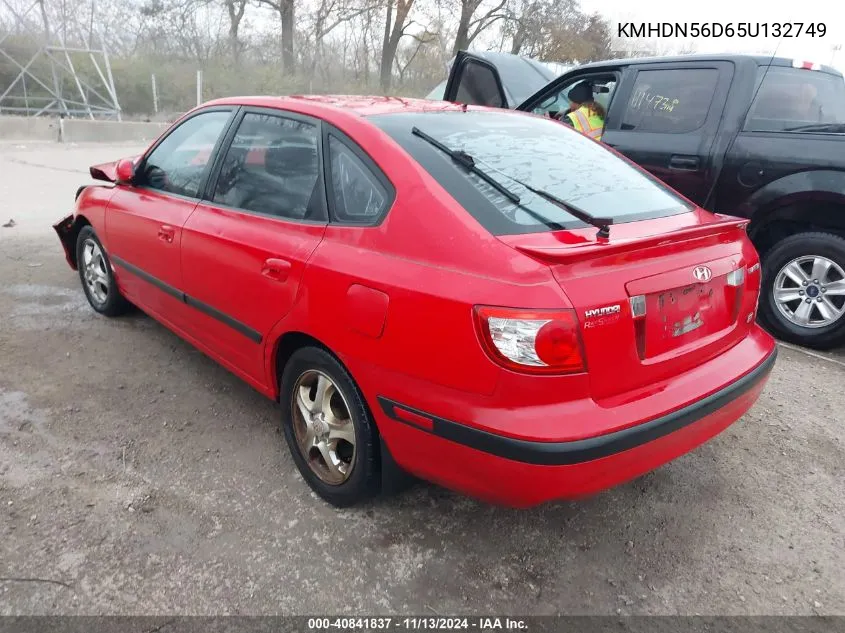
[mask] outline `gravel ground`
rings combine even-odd
[[[519,511],[491,507],[426,484],[358,509],[338,511],[317,500],[297,474],[278,429],[278,407],[141,313],[110,321],[91,312],[49,226],[66,212],[89,164],[137,153],[141,147],[0,144],[0,225],[14,218],[16,225],[0,231],[0,614],[196,614],[337,613],[502,614],[845,614],[845,491],[843,435],[845,352],[813,356],[799,349],[784,348],[762,399],[745,418],[705,446],[643,478],[587,500]]]

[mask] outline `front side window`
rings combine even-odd
[[[825,126],[845,125],[845,79],[841,76],[810,70],[771,66],[760,71],[763,77],[746,122],[745,131],[771,131],[800,132],[825,131]],[[843,131],[834,129],[830,131]]]
[[[324,219],[319,172],[318,145],[319,130],[315,125],[286,117],[267,114],[247,113],[241,122],[223,161],[214,191],[213,201],[224,205],[268,215],[294,219]]]
[[[230,117],[230,111],[213,111],[196,115],[179,125],[145,158],[139,184],[166,192],[192,197],[196,197],[214,148]]]
[[[493,234],[502,235],[538,232],[583,226],[581,222],[560,207],[531,192],[519,183],[545,191],[595,216],[612,217],[616,223],[685,213],[693,207],[661,183],[592,140],[564,125],[550,119],[508,112],[469,111],[462,112],[400,113],[369,117],[372,121],[395,140],[471,214]],[[445,154],[411,131],[415,127],[453,150],[461,150],[472,156],[476,165],[520,198],[516,204],[482,179],[458,165]]]
[[[715,69],[694,69],[656,70],[639,71],[624,114],[621,129],[631,131],[661,133],[691,133],[702,127],[707,117],[715,93],[719,72]]]
[[[348,147],[333,136],[329,136],[330,164],[336,216],[339,222],[368,223],[374,221],[382,214],[388,202],[388,193],[379,180],[361,159]]]
[[[613,94],[616,88],[617,83],[615,75],[608,76],[580,77],[568,82],[562,87],[539,103],[532,111],[536,114],[545,115],[554,118],[562,118],[572,107],[567,95],[575,85],[585,81],[591,86],[594,101],[603,107],[604,113],[608,111]]]

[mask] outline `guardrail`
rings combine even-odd
[[[163,122],[140,122],[118,121],[40,117],[24,117],[2,115],[0,119],[0,141],[49,141],[71,143],[87,143],[148,142],[158,137],[170,124]]]

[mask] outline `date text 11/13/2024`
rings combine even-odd
[[[489,616],[489,617],[337,617],[309,618],[307,625],[308,631],[352,631],[427,630],[470,630],[482,632],[503,630],[522,631],[527,631],[528,627],[525,620],[518,618]]]

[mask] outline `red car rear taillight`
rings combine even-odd
[[[584,372],[586,367],[575,310],[530,310],[485,306],[475,306],[474,313],[476,326],[479,337],[488,355],[500,365],[516,371],[541,374],[562,374]]]

